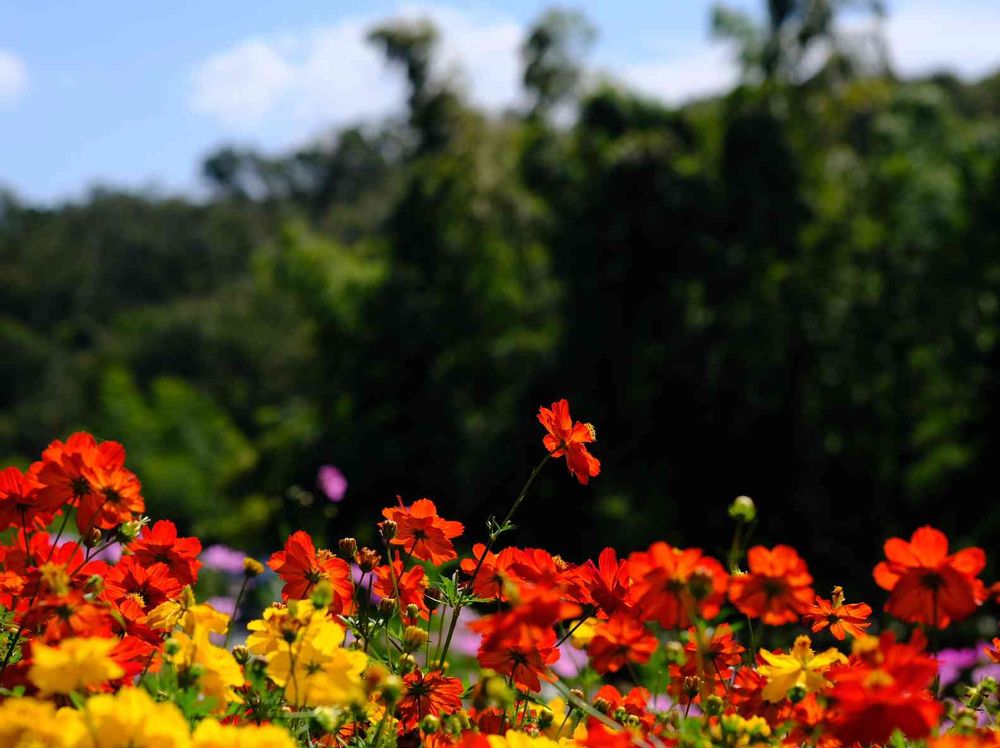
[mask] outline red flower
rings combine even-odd
[[[32,465],[32,471],[36,473],[42,486],[43,501],[49,505],[56,506],[73,503],[78,499],[91,493],[93,489],[84,473],[85,467],[96,459],[97,445],[96,441],[89,433],[77,432],[70,436],[65,443],[59,440],[54,440],[43,453],[41,462]]]
[[[770,550],[762,546],[755,546],[748,551],[749,574],[733,576],[730,581],[729,596],[734,605],[747,616],[759,618],[767,625],[779,625],[798,621],[800,615],[806,611],[814,599],[812,580],[805,562],[792,547],[779,545]]]
[[[994,638],[992,641],[992,647],[988,646],[984,647],[984,652],[993,663],[1000,664],[1000,638]]]
[[[968,548],[949,555],[947,537],[936,529],[926,526],[914,531],[909,542],[899,538],[890,538],[884,545],[887,561],[880,562],[874,569],[874,577],[877,584],[890,592],[885,610],[901,620],[944,628],[952,621],[967,618],[984,601],[986,593],[983,583],[976,577],[985,565],[985,554],[981,548]]]
[[[198,571],[202,564],[197,558],[203,548],[198,538],[188,537],[178,538],[176,527],[173,522],[163,520],[157,522],[152,528],[144,527],[141,537],[131,544],[130,549],[135,557],[147,566],[156,563],[164,563],[169,567],[171,572],[183,586],[196,583]]]
[[[135,601],[143,611],[147,613],[162,603],[176,598],[182,590],[182,586],[171,573],[167,564],[157,563],[147,567],[134,557],[125,556],[107,572],[105,579],[105,595],[108,600],[116,603],[125,598]]]
[[[834,587],[832,599],[827,600],[817,596],[813,605],[808,608],[803,618],[803,622],[811,626],[814,633],[818,632],[829,626],[832,634],[838,640],[844,640],[845,634],[849,634],[853,637],[860,637],[865,635],[865,630],[871,625],[868,619],[872,612],[871,607],[864,603],[850,604],[845,604],[842,587]]]
[[[46,502],[41,494],[42,485],[31,471],[23,473],[15,467],[8,467],[0,471],[0,532],[10,527],[44,529],[53,519],[55,511],[59,508],[59,504],[52,505],[51,501]]]
[[[703,555],[700,549],[676,549],[663,542],[656,542],[646,551],[631,554],[628,560],[628,573],[634,581],[629,593],[630,602],[645,620],[656,620],[666,629],[686,628],[691,624],[688,609],[696,609],[701,617],[708,620],[716,617],[725,598],[727,575],[721,564],[713,558]]]
[[[847,665],[832,668],[826,674],[834,684],[828,695],[835,706],[829,719],[833,734],[845,744],[884,744],[897,728],[909,739],[919,739],[927,736],[939,722],[943,707],[926,688],[937,673],[937,664],[934,658],[926,656],[918,646],[897,643],[891,633],[883,634],[874,646],[868,646]]]
[[[402,561],[398,559],[393,562],[393,566],[383,565],[374,570],[375,577],[374,592],[384,598],[396,598],[399,603],[399,609],[404,612],[401,616],[407,624],[414,624],[419,617],[426,617],[429,612],[425,598],[425,594],[428,584],[423,567],[415,566],[404,572]],[[411,617],[404,613],[410,604],[418,606],[418,617]]]
[[[438,716],[452,714],[462,709],[461,697],[464,689],[459,679],[445,676],[439,671],[432,671],[425,673],[418,669],[403,677],[404,691],[397,708],[397,716],[404,731],[415,729],[426,715]]]
[[[385,508],[382,513],[384,517],[395,522],[397,526],[396,534],[391,540],[391,544],[399,546],[416,558],[438,565],[458,557],[450,539],[460,536],[464,530],[464,526],[459,522],[445,520],[438,516],[436,507],[431,500],[425,498],[416,501],[409,507],[404,506],[400,499],[400,506]]]
[[[543,439],[543,444],[553,458],[565,457],[569,471],[581,484],[586,485],[591,477],[596,477],[600,472],[600,461],[588,452],[586,444],[596,441],[596,431],[590,423],[573,422],[570,415],[568,401],[563,399],[553,403],[551,408],[540,407],[537,419],[549,433]]]
[[[705,645],[705,650],[702,655],[703,666],[700,674],[697,664],[697,644],[695,628],[688,629],[689,638],[684,648],[686,659],[682,666],[673,665],[670,669],[672,691],[684,701],[688,697],[680,691],[684,676],[702,675],[709,680],[707,692],[722,695],[728,690],[725,683],[731,678],[735,669],[740,663],[745,649],[735,640],[730,625],[725,623],[715,628]]]
[[[616,672],[630,662],[641,664],[647,663],[660,642],[649,632],[642,623],[629,616],[619,614],[614,616],[607,621],[597,626],[588,648],[588,652],[594,669],[599,673]]]
[[[627,598],[632,581],[628,569],[628,563],[624,560],[619,561],[616,551],[612,548],[606,548],[600,553],[596,566],[592,561],[588,561],[583,571],[587,579],[586,583],[590,597],[597,608],[599,617],[609,617],[617,611],[629,609]]]
[[[111,441],[105,441],[96,446],[96,450],[86,454],[82,475],[92,490],[80,497],[76,520],[78,529],[82,535],[94,529],[111,529],[131,519],[145,510],[145,503],[141,493],[141,485],[136,475],[124,466],[126,454],[121,444]]]
[[[296,531],[287,540],[284,550],[273,553],[267,564],[285,581],[281,594],[283,600],[308,598],[317,583],[325,579],[330,583],[333,589],[333,602],[330,610],[336,614],[350,615],[354,610],[354,589],[349,565],[326,549],[317,550],[310,535],[303,531]]]
[[[475,571],[482,557],[482,564],[473,582],[473,591],[479,597],[487,599],[499,599],[507,602],[505,587],[514,578],[510,567],[516,559],[516,554],[513,548],[504,549],[498,554],[489,551],[483,559],[482,556],[485,551],[485,544],[478,543],[473,546],[473,557],[464,559],[460,563],[461,570],[471,576]]]

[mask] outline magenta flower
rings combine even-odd
[[[205,567],[220,572],[235,574],[242,574],[244,569],[243,565],[245,556],[242,552],[221,544],[217,544],[206,547],[200,558]]]
[[[317,476],[317,485],[330,501],[334,502],[338,502],[342,501],[347,491],[348,483],[344,475],[339,469],[332,465],[327,464],[320,467]]]

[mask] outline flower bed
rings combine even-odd
[[[316,547],[310,534],[298,530],[266,563],[281,580],[280,599],[239,630],[243,594],[266,570],[253,557],[242,560],[242,585],[231,617],[196,599],[192,590],[202,566],[200,540],[180,537],[171,521],[148,521],[139,480],[127,467],[124,447],[80,433],[52,443],[26,473],[11,466],[0,472],[0,526],[9,538],[0,548],[0,603],[3,609],[0,746],[139,747],[460,745],[700,746],[906,744],[999,746],[997,681],[987,676],[946,698],[945,666],[958,661],[934,650],[935,633],[996,603],[1000,590],[980,580],[986,554],[976,547],[950,552],[947,537],[929,526],[887,541],[873,578],[888,593],[884,609],[908,633],[872,635],[872,609],[835,588],[829,599],[816,595],[806,561],[789,545],[745,547],[755,521],[755,505],[743,496],[729,508],[737,528],[726,564],[697,549],[675,548],[662,541],[622,558],[609,547],[595,560],[572,564],[542,549],[502,546],[537,474],[551,461],[562,460],[583,485],[600,474],[600,462],[588,451],[596,430],[572,420],[565,399],[539,411],[546,451],[502,521],[489,520],[485,540],[461,558],[454,545],[466,528],[442,517],[429,498],[383,508],[374,549],[345,536],[333,551]],[[963,660],[966,669],[980,657],[1000,664],[1000,638]],[[233,567],[232,555],[215,547],[209,553]],[[782,647],[759,647],[764,634]]]

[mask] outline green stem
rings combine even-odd
[[[244,578],[235,602],[233,613],[229,621],[224,642],[224,648],[228,648],[230,637],[238,616],[241,603],[248,585],[250,576],[244,573]]]

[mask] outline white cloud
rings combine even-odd
[[[892,59],[899,73],[906,75],[917,75],[945,68],[969,77],[977,77],[994,71],[1000,64],[1000,3],[968,0],[956,4],[915,0],[892,7],[885,28]]]
[[[620,69],[619,77],[640,92],[663,100],[671,104],[677,104],[691,99],[709,96],[726,91],[738,81],[739,73],[732,51],[727,45],[718,42],[706,41],[701,43],[688,45],[680,51],[661,61],[639,63],[624,66]]]
[[[405,85],[399,71],[389,69],[380,51],[366,41],[367,32],[385,17],[357,17],[302,32],[247,40],[202,62],[193,70],[191,104],[195,111],[214,117],[231,130],[253,132],[272,125],[299,138],[321,127],[385,115],[401,106]],[[494,109],[513,102],[518,93],[518,48],[524,31],[518,23],[502,16],[474,14],[443,6],[411,5],[402,7],[396,17],[430,19],[440,32],[439,70],[463,81],[474,103]]]
[[[11,53],[0,49],[0,106],[12,105],[18,101],[26,89],[27,85],[27,70],[21,59]]]

